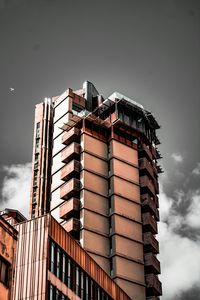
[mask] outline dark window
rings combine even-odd
[[[77,104],[73,103],[72,107],[72,111],[73,110],[77,112],[81,112],[84,108],[81,106]]]
[[[68,300],[70,299],[59,290],[49,282],[49,295],[48,299],[51,300]]]
[[[36,125],[36,138],[39,138],[40,134],[40,123],[39,121]]]
[[[62,282],[66,283],[66,256],[63,252],[62,257]]]
[[[76,293],[79,297],[80,295],[80,269],[77,265],[76,267]]]
[[[57,249],[57,259],[56,272],[56,276],[61,279],[61,270],[62,272],[61,263],[61,251],[58,247]]]
[[[113,260],[114,259],[110,258],[110,273],[112,277],[113,275]]]
[[[35,204],[36,204],[35,202],[32,206],[32,218],[36,217],[35,216],[36,209]]]
[[[67,273],[67,286],[70,288],[72,288],[72,262],[70,258],[68,258]]]
[[[9,268],[10,264],[7,262],[1,257],[0,258],[0,280],[4,285],[8,286],[8,278]]]
[[[61,281],[67,285],[69,289],[73,290],[82,300],[98,300],[107,299],[105,300],[111,299],[107,294],[96,282],[92,280],[80,266],[67,255],[67,253],[54,242],[50,240],[50,256],[49,267],[50,271],[58,277]],[[68,298],[64,295],[51,284],[49,284],[49,300],[67,300]]]
[[[52,300],[54,299],[54,289],[52,285],[50,283],[49,294],[49,299]]]
[[[86,290],[85,285],[85,278],[86,280],[85,276],[86,277],[83,271],[81,269],[80,275],[81,273],[81,279],[80,277],[81,281],[80,283],[81,291],[81,295],[80,293],[81,299],[85,299],[85,288]]]
[[[86,294],[86,298],[84,299],[89,300],[89,279],[87,275],[86,274],[85,283],[85,289],[86,293],[84,294]]]
[[[56,247],[54,242],[51,242],[51,262],[50,271],[53,273],[55,273],[55,261],[56,251]]]
[[[56,298],[54,299],[58,300],[61,300],[62,295],[60,291],[56,289]]]

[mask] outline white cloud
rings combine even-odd
[[[179,153],[173,153],[171,156],[176,163],[182,163],[183,161],[183,156]]]
[[[6,174],[4,178],[3,183],[1,194],[0,210],[2,210],[6,208],[16,209],[18,210],[28,218],[29,200],[30,189],[31,177],[31,163],[27,163],[25,164],[15,164],[8,166],[4,166],[3,169]]]
[[[160,195],[159,199],[160,207],[159,212],[160,210],[160,215],[162,216],[162,220],[163,222],[167,220],[169,215],[170,210],[173,202],[173,199],[168,197],[167,196],[163,191],[163,187],[161,183],[159,188],[160,190]]]
[[[198,286],[200,278],[200,267],[198,263],[196,263],[200,261],[200,253],[199,249],[200,245],[200,241],[196,242],[186,237],[183,237],[175,233],[172,228],[162,221],[159,227],[160,231],[160,248],[161,268],[161,279],[163,286],[163,300],[173,300],[177,298],[175,297],[181,294],[181,293],[190,289],[194,286]]]
[[[192,174],[199,176],[200,174],[200,161],[194,169],[193,168]]]
[[[182,191],[177,191],[175,194],[175,199],[169,198],[163,191],[162,185],[161,183],[160,194],[160,209],[161,221],[159,224],[159,233],[158,237],[160,244],[160,253],[159,257],[161,262],[161,279],[163,286],[163,300],[174,300],[183,292],[187,291],[193,287],[199,285],[200,277],[200,264],[198,263],[200,260],[200,238],[195,241],[187,237],[180,236],[176,231],[186,225],[191,227],[189,228],[200,228],[200,220],[199,216],[200,206],[200,191],[198,190],[191,192],[189,191],[187,195]],[[173,202],[178,202],[179,204],[184,201],[185,198],[189,196],[188,194],[191,194],[190,203],[188,210],[185,216],[183,216],[175,210]]]
[[[186,222],[190,227],[195,228],[200,228],[200,190],[198,190],[194,192],[191,197],[191,203],[189,207],[187,216],[186,217]]]

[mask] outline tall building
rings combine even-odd
[[[156,256],[160,250],[155,236],[157,232],[157,224],[159,220],[158,201],[158,173],[162,171],[156,161],[161,157],[157,147],[159,141],[156,132],[159,126],[153,115],[136,102],[116,92],[106,99],[100,95],[92,83],[85,82],[82,89],[75,91],[69,89],[59,96],[51,99],[45,99],[44,103],[36,104],[33,155],[33,171],[30,204],[30,218],[36,218],[48,213],[66,230],[131,299],[140,300],[157,300],[161,294],[161,284],[158,278],[160,271],[160,264]]]

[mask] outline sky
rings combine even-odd
[[[20,209],[26,215],[28,208],[31,167],[34,109],[36,103],[42,102],[44,98],[58,95],[68,88],[79,89],[85,80],[93,82],[100,94],[106,97],[116,91],[136,100],[153,113],[161,127],[158,134],[162,144],[159,148],[163,157],[161,163],[165,172],[160,178],[160,209],[161,221],[159,225],[160,257],[162,271],[163,293],[162,300],[200,300],[199,284],[200,280],[200,140],[199,132],[200,124],[199,112],[200,108],[200,1],[196,0],[100,0],[0,0],[0,97],[1,101],[0,114],[1,137],[0,150],[0,209],[7,207]]]

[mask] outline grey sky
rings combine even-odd
[[[160,149],[164,158],[163,164],[169,179],[164,186],[165,192],[169,197],[174,196],[174,190],[181,189],[185,192],[190,189],[199,188],[199,176],[187,181],[185,177],[192,172],[200,160],[199,154],[200,144],[199,132],[200,122],[200,1],[196,0],[145,0],[120,0],[83,0],[0,0],[0,90],[1,98],[0,121],[1,133],[0,154],[0,185],[5,174],[2,165],[21,164],[31,161],[34,108],[35,104],[42,101],[44,97],[58,95],[69,87],[78,89],[86,79],[93,82],[100,93],[107,96],[116,90],[130,97],[135,97],[146,109],[151,110],[162,127],[159,132],[159,136],[162,143]],[[182,163],[175,162],[171,156],[174,153],[180,153],[184,159]],[[176,205],[177,211],[182,214],[189,208],[187,204]],[[185,294],[189,300],[196,291],[194,288],[190,295]]]

